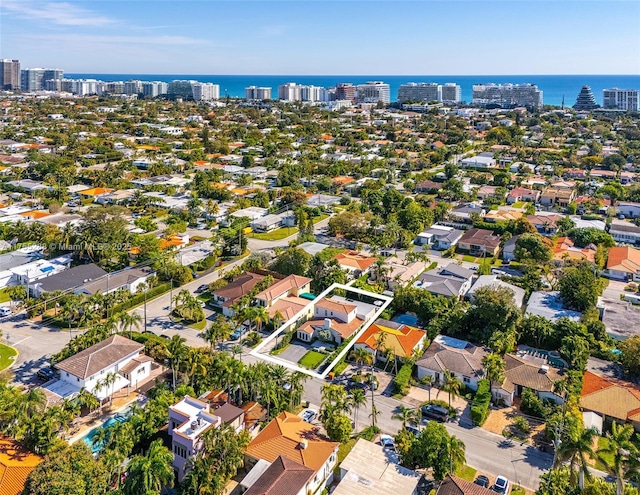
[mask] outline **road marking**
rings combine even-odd
[[[9,345],[15,346],[18,345],[23,342],[33,337],[30,336],[28,336],[22,339],[17,342],[13,343],[9,343]]]

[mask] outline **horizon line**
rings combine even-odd
[[[64,71],[70,74],[103,74],[107,75],[114,74],[159,75],[167,75],[222,76],[235,76],[282,77],[317,77],[366,77],[370,76],[397,77],[470,77],[474,76],[483,77],[500,77],[513,76],[518,77],[531,76],[535,77],[546,76],[591,76],[609,76],[640,77],[640,74],[617,74],[605,73],[583,74],[553,74],[549,73],[545,74],[482,74],[376,74],[372,73],[368,74],[296,74],[292,73],[284,74],[262,74],[240,73],[236,74],[226,73],[165,73],[156,72],[152,73],[142,72],[106,72],[84,71],[75,71]]]

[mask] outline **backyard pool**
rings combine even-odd
[[[106,420],[102,425],[92,428],[82,439],[89,447],[94,454],[98,454],[104,445],[101,443],[95,443],[94,445],[93,438],[103,429],[105,429],[117,423],[122,423],[128,419],[126,415],[118,414]]]
[[[417,326],[418,322],[418,317],[407,314],[402,314],[400,315],[396,315],[396,316],[392,318],[392,321],[403,324],[411,326]]]

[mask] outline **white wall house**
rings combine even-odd
[[[136,388],[141,382],[150,376],[152,359],[143,354],[144,345],[118,335],[114,335],[56,364],[55,368],[59,370],[60,382],[76,392],[84,388],[101,400],[126,387]],[[115,381],[107,387],[103,385],[106,377],[115,376]],[[58,383],[55,387],[61,387]]]

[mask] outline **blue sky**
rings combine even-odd
[[[565,0],[543,1],[532,0],[468,1],[451,0],[377,1],[312,0],[282,1],[154,0],[64,1],[0,0],[0,57],[20,59],[23,67],[62,67],[66,72],[204,74],[446,74],[464,75],[537,74],[640,74],[640,2],[633,0]]]

